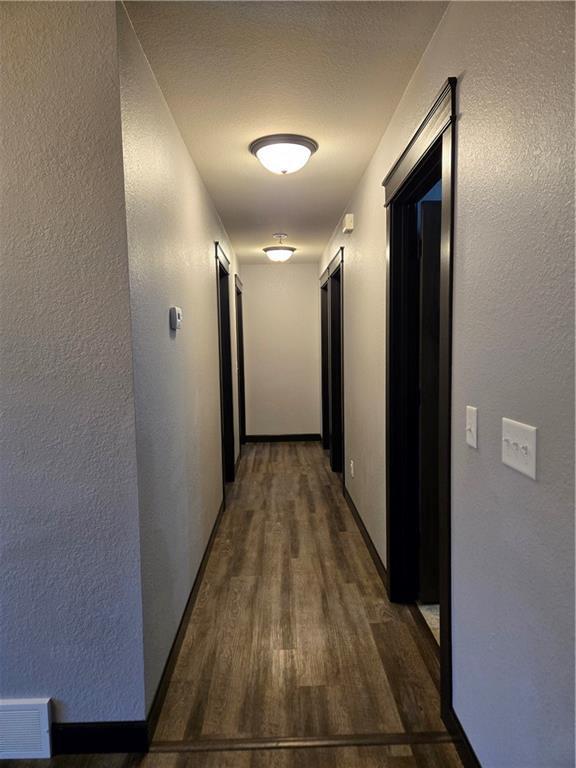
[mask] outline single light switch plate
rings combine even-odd
[[[537,428],[506,418],[502,418],[502,462],[533,479],[536,479],[536,448]]]
[[[478,448],[477,437],[477,407],[466,406],[466,441],[468,445],[474,448]]]
[[[170,318],[170,328],[175,331],[180,329],[182,320],[182,308],[174,306],[170,308],[169,314]]]
[[[352,459],[350,459],[350,474],[351,478],[354,478],[355,474],[355,469],[354,460]]]

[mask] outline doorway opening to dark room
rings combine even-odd
[[[243,309],[243,285],[238,275],[235,275],[236,313],[237,360],[238,400],[239,424],[239,436],[241,445],[246,442],[246,418],[245,395],[245,376],[244,353],[244,332]]]
[[[455,97],[456,79],[449,78],[430,111],[383,183],[387,204],[388,286],[386,449],[387,461],[387,542],[389,595],[393,602],[420,604],[427,624],[440,643],[442,712],[446,720],[452,719],[451,636],[450,474],[452,236]]]
[[[325,450],[330,449],[330,432],[329,383],[330,379],[329,374],[330,359],[329,350],[329,308],[328,279],[325,279],[320,288],[321,320],[321,370],[322,424],[322,445]]]
[[[331,470],[342,474],[344,465],[344,387],[343,364],[343,279],[344,249],[340,248],[320,278],[322,367],[322,431],[323,447],[329,451]]]
[[[229,274],[229,262],[220,244],[216,242],[215,246],[216,254],[217,292],[219,347],[220,377],[221,427],[223,478],[224,483],[233,482],[235,478],[233,388],[230,299]]]

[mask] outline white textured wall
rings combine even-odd
[[[146,693],[147,709],[151,704],[222,499],[218,339],[214,240],[220,240],[231,261],[231,296],[234,303],[233,274],[236,266],[223,227],[185,146],[123,7],[118,12],[123,137],[132,314],[139,490],[140,499]],[[175,334],[169,330],[168,313],[171,304],[183,308],[183,327]],[[233,365],[236,370],[235,314],[232,304]]]
[[[6,697],[53,696],[58,721],[138,720],[145,716],[144,706],[137,486],[129,305],[115,9],[108,3],[1,3],[0,8],[0,103],[1,167],[0,396],[3,411],[0,433],[0,531],[2,572],[0,582],[0,695]]]
[[[314,264],[278,263],[267,263],[260,265],[242,265],[244,325],[247,435],[257,435],[320,433],[320,343],[318,266]]]
[[[466,3],[451,3],[418,67],[370,165],[348,208],[356,216],[356,230],[350,238],[335,234],[324,258],[325,263],[340,244],[346,245],[345,304],[346,455],[356,459],[356,478],[346,477],[347,485],[382,555],[385,551],[384,413],[381,409],[372,421],[366,403],[384,402],[385,302],[385,215],[381,182],[421,120],[447,75],[459,75],[456,214],[455,219],[453,412],[453,605],[454,701],[456,711],[484,768],[571,768],[574,764],[574,277],[573,47],[574,5],[566,3]],[[500,462],[500,420],[503,415],[538,426],[538,482],[533,482]],[[479,408],[479,451],[465,446],[464,412],[466,403]]]

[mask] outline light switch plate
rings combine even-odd
[[[536,479],[536,446],[537,428],[506,418],[502,418],[502,462],[533,479]]]
[[[180,329],[182,320],[182,308],[174,306],[170,308],[169,312],[170,324],[170,328],[175,331]]]
[[[477,437],[477,407],[466,406],[466,441],[468,445],[474,448],[478,448]]]

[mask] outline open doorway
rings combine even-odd
[[[410,529],[402,520],[406,541],[402,575],[395,567],[394,554],[391,554],[391,589],[397,598],[425,604],[437,604],[439,599],[438,474],[438,448],[439,274],[441,222],[441,154],[437,147],[426,162],[400,190],[391,207],[392,224],[401,234],[393,246],[393,258],[401,251],[401,257],[391,267],[391,303],[390,333],[403,347],[390,361],[390,395],[402,403],[402,413],[395,413],[398,427],[398,444],[402,446],[400,462],[406,481],[402,488],[391,479],[393,486],[401,490],[405,509],[410,519]]]
[[[235,274],[236,312],[237,361],[238,406],[239,414],[239,437],[241,446],[246,442],[246,421],[245,398],[245,380],[244,357],[243,307],[243,301],[242,294],[243,286],[239,276]]]
[[[223,483],[233,482],[235,477],[233,393],[231,333],[230,297],[229,276],[229,262],[219,243],[215,243],[216,258],[217,296],[219,344],[220,381],[221,425]]]
[[[330,270],[329,281],[330,324],[329,328],[330,344],[329,395],[330,411],[330,459],[331,467],[334,472],[342,472],[344,457],[343,432],[343,374],[342,367],[343,363],[342,346],[342,313],[343,309],[342,294],[342,261],[340,257],[338,264]]]
[[[320,278],[321,320],[322,399],[322,435],[323,447],[329,451],[331,470],[342,474],[344,465],[344,409],[343,386],[343,263],[344,249],[341,247]]]
[[[387,389],[387,535],[389,596],[393,602],[416,603],[440,646],[442,716],[452,721],[450,561],[451,286],[455,97],[456,79],[450,78],[445,85],[429,113],[383,183],[386,191],[388,264]]]
[[[437,167],[430,178],[424,182],[425,188],[416,193],[421,197],[416,203],[417,251],[419,262],[419,294],[416,307],[419,317],[418,331],[419,345],[418,353],[419,377],[419,451],[418,461],[419,483],[419,585],[417,601],[423,616],[438,643],[440,642],[439,627],[439,525],[438,502],[438,378],[439,356],[439,285],[441,226],[441,186],[440,167]]]
[[[321,386],[322,408],[322,446],[327,451],[330,447],[330,420],[329,397],[329,367],[330,363],[329,346],[329,331],[328,278],[326,277],[320,288],[321,324]]]

